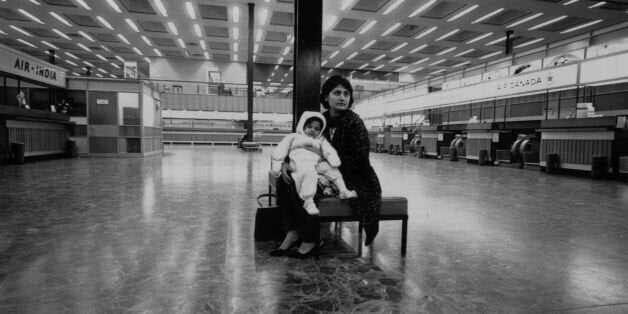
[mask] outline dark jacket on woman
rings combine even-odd
[[[349,199],[350,206],[363,224],[366,234],[367,244],[374,238],[378,231],[379,213],[381,202],[381,187],[377,176],[369,161],[369,141],[368,132],[361,118],[351,110],[346,110],[339,116],[332,119],[328,110],[323,114],[327,120],[328,124],[323,134],[336,150],[341,160],[341,165],[339,169],[349,190],[355,190],[359,198]]]

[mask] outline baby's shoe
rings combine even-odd
[[[307,200],[309,201],[305,201],[303,206],[309,215],[317,215],[320,213],[313,200]]]
[[[347,190],[345,191],[341,191],[339,194],[339,198],[342,199],[346,199],[355,198],[357,197],[357,193],[355,191],[351,190]]]

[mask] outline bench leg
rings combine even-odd
[[[403,219],[405,220],[402,220],[402,226],[401,245],[401,255],[404,256],[406,255],[407,239],[407,226],[408,222],[407,219]]]
[[[361,220],[358,224],[358,257],[361,257],[362,253],[362,234],[363,226]]]

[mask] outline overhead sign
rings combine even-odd
[[[43,83],[59,87],[66,88],[66,69],[56,66],[16,50],[0,44],[0,71],[9,73]]]

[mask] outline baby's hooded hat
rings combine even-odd
[[[304,132],[305,122],[309,119],[314,117],[319,119],[322,123],[321,127],[321,131],[318,138],[321,138],[326,127],[326,120],[324,116],[320,112],[312,111],[304,111],[300,118],[298,123],[297,126],[296,131],[298,134],[305,135]]]

